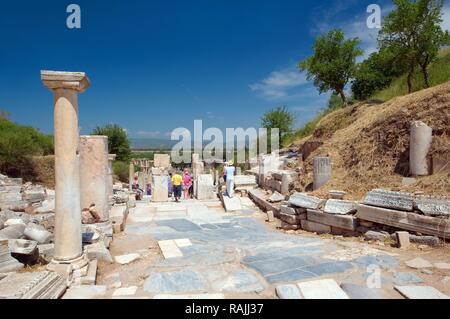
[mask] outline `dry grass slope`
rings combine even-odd
[[[303,168],[304,172],[298,181],[297,188],[302,191],[312,180],[312,160],[314,156],[323,155],[331,155],[333,164],[333,176],[330,183],[314,193],[326,197],[329,189],[340,189],[348,192],[351,198],[359,199],[368,191],[373,188],[390,188],[396,190],[420,190],[428,194],[450,196],[450,170],[433,176],[423,177],[412,187],[402,187],[402,178],[408,175],[409,167],[408,159],[409,155],[409,134],[411,121],[420,120],[432,127],[434,137],[432,153],[440,153],[450,158],[450,81],[435,87],[392,99],[382,104],[361,103],[330,113],[320,121],[311,135],[294,144],[298,146],[307,141],[320,141],[324,144],[313,152],[304,163],[299,163]]]

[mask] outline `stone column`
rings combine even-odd
[[[79,140],[78,107],[77,95],[85,90],[89,85],[89,81],[85,73],[41,71],[41,79],[44,85],[54,93],[54,130],[55,152],[55,204],[54,257],[48,268],[53,271],[58,264],[71,265],[76,269],[85,267],[88,261],[82,250],[81,221],[80,190],[79,157]]]
[[[331,177],[331,159],[328,157],[315,157],[313,161],[313,189],[315,190],[319,188],[327,183]]]
[[[258,178],[258,183],[261,188],[265,188],[265,180],[267,172],[266,171],[265,160],[264,155],[260,154],[258,158],[259,171]]]
[[[114,195],[113,188],[114,182],[113,177],[114,173],[113,168],[113,163],[115,160],[117,156],[116,154],[109,154],[108,157],[108,167],[107,184],[108,194],[109,196],[113,196]]]
[[[129,166],[129,191],[132,191],[132,186],[134,178],[135,173],[134,164],[132,161]]]
[[[428,126],[424,123],[420,121],[416,121],[411,123],[410,142],[410,170],[412,175],[420,176],[424,176],[429,175],[430,171],[429,161],[427,156],[432,142],[432,128]]]
[[[80,176],[81,198],[81,209],[87,209],[93,204],[95,204],[95,210],[99,215],[101,219],[100,222],[103,223],[109,221],[108,187],[107,185],[109,161],[108,160],[108,136],[81,136],[80,141]]]

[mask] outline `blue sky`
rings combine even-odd
[[[133,0],[47,1],[4,1],[0,6],[0,108],[10,111],[12,120],[20,123],[32,125],[47,133],[53,130],[53,95],[41,84],[39,74],[40,69],[87,72],[92,86],[79,97],[80,130],[82,134],[87,134],[97,125],[116,123],[124,127],[132,137],[167,138],[169,132],[178,127],[191,128],[195,119],[202,119],[205,127],[258,127],[262,113],[278,105],[286,105],[297,114],[297,127],[311,118],[325,105],[329,94],[319,95],[315,89],[296,68],[297,62],[311,54],[311,47],[316,36],[334,27],[341,27],[348,36],[358,36],[367,52],[375,50],[376,31],[366,28],[366,7],[371,3],[380,4],[384,13],[391,7],[391,1],[288,1],[238,0],[144,1]],[[71,3],[79,4],[82,10],[80,31],[66,28],[66,6]]]

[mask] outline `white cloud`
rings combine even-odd
[[[270,100],[279,99],[289,98],[291,94],[290,90],[297,88],[308,83],[308,82],[304,73],[302,73],[298,70],[296,64],[287,68],[276,70],[270,73],[268,77],[257,83],[249,85],[250,89],[265,98]]]

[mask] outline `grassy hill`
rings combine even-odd
[[[290,147],[302,152],[314,144],[316,148],[305,161],[296,163],[296,167],[303,171],[296,183],[296,189],[303,192],[312,181],[312,159],[316,156],[330,155],[333,163],[333,177],[327,185],[315,192],[318,195],[326,197],[330,189],[340,189],[349,193],[350,197],[360,200],[364,193],[374,188],[388,188],[397,190],[414,191],[420,190],[428,194],[450,196],[450,170],[431,176],[420,178],[414,186],[402,186],[402,178],[408,175],[409,169],[409,144],[410,122],[420,120],[433,127],[433,144],[431,153],[440,155],[445,158],[450,158],[450,81],[443,84],[407,95],[395,97],[384,103],[362,102],[324,114],[310,129],[308,135],[292,143]]]
[[[450,81],[450,47],[441,51],[437,61],[430,65],[429,69],[430,81],[430,86],[432,87],[441,84],[445,82]],[[394,97],[407,94],[408,92],[407,87],[406,74],[397,79],[392,82],[390,86],[373,95],[372,98],[379,100],[386,101]],[[413,79],[413,90],[418,91],[424,87],[424,83],[422,75],[417,69]]]

